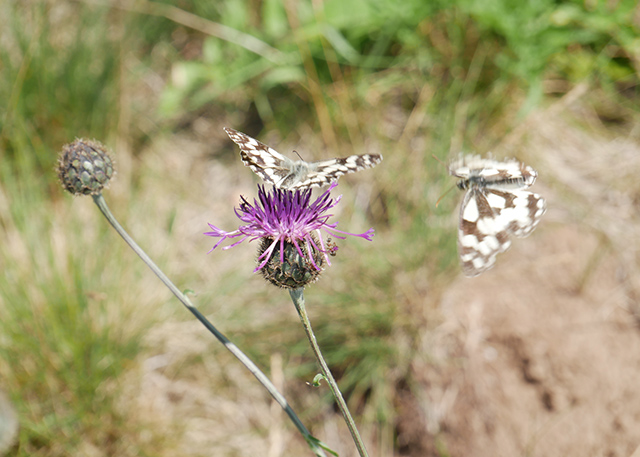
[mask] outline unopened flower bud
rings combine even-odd
[[[64,146],[58,160],[57,170],[59,179],[66,190],[74,195],[96,195],[101,193],[103,188],[107,185],[114,173],[113,163],[104,146],[100,142],[84,139],[76,139],[75,141]]]

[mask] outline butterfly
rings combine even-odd
[[[526,237],[535,229],[546,209],[546,202],[541,196],[526,190],[533,185],[537,177],[536,171],[514,159],[499,161],[474,155],[461,157],[449,165],[449,173],[460,179],[456,185],[462,190],[466,190],[460,210],[458,236],[458,249],[464,275],[474,277],[491,268],[495,263],[497,254],[506,251],[511,245],[510,236]]]
[[[382,156],[377,154],[354,155],[344,158],[337,158],[315,162],[307,162],[302,160],[294,161],[277,152],[272,148],[241,132],[225,127],[224,129],[229,136],[241,149],[241,158],[245,166],[249,167],[261,178],[266,182],[273,184],[276,188],[292,190],[326,186],[336,180],[342,175],[373,167],[382,161]]]

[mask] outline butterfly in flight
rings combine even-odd
[[[277,152],[272,148],[241,132],[225,127],[224,129],[228,135],[241,149],[241,158],[245,166],[249,167],[261,178],[266,182],[273,184],[276,188],[292,190],[326,186],[336,180],[342,175],[373,167],[382,161],[382,156],[377,154],[354,155],[344,158],[338,158],[315,162],[308,162],[301,160],[294,161]]]
[[[526,237],[535,229],[546,209],[545,200],[539,195],[526,190],[533,185],[537,177],[537,172],[532,168],[512,159],[501,161],[473,156],[462,156],[449,166],[449,173],[460,179],[456,185],[462,190],[466,190],[460,210],[458,234],[458,249],[464,275],[471,277],[476,276],[493,267],[497,255],[507,250],[511,244],[510,236]]]

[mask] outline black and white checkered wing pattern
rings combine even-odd
[[[233,141],[240,147],[241,153],[241,158],[245,166],[247,166],[262,179],[266,182],[275,185],[287,177],[294,165],[293,161],[279,153],[272,148],[245,134],[230,128],[225,127],[224,130]]]
[[[467,156],[450,165],[450,173],[460,178],[459,187],[467,190],[460,211],[458,238],[458,248],[463,270],[466,276],[476,276],[489,269],[494,265],[498,254],[507,250],[511,244],[510,236],[525,237],[535,229],[546,209],[545,200],[539,195],[525,190],[533,184],[537,176],[535,170],[514,160],[500,162],[475,156]]]
[[[382,156],[373,154],[353,155],[346,158],[339,158],[316,162],[294,161],[284,156],[268,146],[245,134],[229,128],[224,128],[228,135],[241,148],[241,157],[244,164],[249,167],[266,182],[273,184],[277,188],[294,190],[325,186],[336,180],[342,175],[373,167],[382,160]]]
[[[315,186],[320,187],[327,185],[336,180],[342,175],[359,171],[364,169],[371,168],[378,164],[382,159],[382,155],[363,154],[365,155],[354,155],[344,158],[337,158],[323,161],[307,163],[308,169],[305,176],[300,176],[299,180],[291,185],[290,188],[306,188]]]

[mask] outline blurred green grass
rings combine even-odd
[[[179,9],[171,2],[113,3],[111,7],[81,2],[33,2],[4,2],[0,7],[0,99],[2,103],[0,134],[1,277],[0,282],[0,377],[18,409],[22,426],[16,456],[79,455],[90,443],[108,455],[169,455],[178,438],[157,433],[142,439],[137,432],[149,425],[115,406],[122,389],[124,373],[136,366],[142,335],[168,312],[151,314],[135,311],[141,298],[146,311],[167,297],[135,292],[146,274],[86,203],[70,200],[57,186],[53,169],[60,145],[82,136],[125,147],[115,152],[122,171],[112,199],[127,222],[145,215],[139,234],[154,226],[169,240],[180,199],[169,203],[167,220],[153,220],[154,212],[146,207],[152,191],[143,188],[150,171],[141,165],[138,152],[163,137],[196,129],[201,118],[221,127],[226,124],[255,136],[275,132],[292,143],[314,145],[335,157],[371,149],[386,156],[383,164],[361,178],[372,182],[367,203],[351,209],[345,197],[343,219],[377,229],[373,244],[351,243],[330,269],[334,282],[322,281],[311,289],[316,331],[329,360],[359,417],[393,436],[395,386],[409,384],[413,337],[436,323],[425,311],[458,272],[453,218],[458,198],[446,196],[437,209],[434,204],[452,183],[432,154],[444,161],[458,150],[488,152],[530,111],[586,80],[611,103],[636,109],[640,39],[633,17],[636,2],[531,1],[527,2],[467,0],[453,2],[332,0],[324,3],[232,0],[221,2],[182,2]],[[249,310],[230,314],[234,339],[263,366],[268,366],[269,352],[282,352],[297,363],[294,376],[310,381],[317,370],[296,323],[281,317],[265,324],[242,327]],[[178,269],[178,278],[204,289],[203,304],[243,293],[246,266],[215,282],[194,269]],[[169,266],[178,249],[156,251]],[[206,288],[210,280],[226,294],[222,298]],[[151,208],[164,208],[159,200],[151,202]],[[318,420],[313,410],[304,418]],[[188,199],[187,186],[178,196]]]

